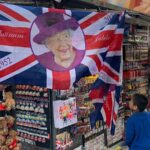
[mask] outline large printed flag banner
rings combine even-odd
[[[48,8],[25,6],[20,6],[1,3],[0,6],[0,83],[5,84],[27,84],[43,86],[52,89],[68,89],[74,85],[82,77],[98,74],[102,78],[104,83],[118,85],[121,81],[120,75],[121,53],[121,45],[123,37],[123,29],[124,15],[115,13],[97,12],[87,12],[72,10],[60,10]]]

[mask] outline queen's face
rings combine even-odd
[[[46,39],[46,45],[51,52],[52,50],[52,54],[53,53],[55,58],[61,60],[59,61],[64,61],[69,60],[72,56],[74,52],[73,47],[72,49],[72,44],[70,32],[69,30],[65,30],[63,31],[58,33],[53,36]]]

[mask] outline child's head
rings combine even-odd
[[[140,94],[135,94],[129,104],[129,106],[131,110],[136,111],[143,112],[147,106],[148,102],[148,100],[144,95]]]

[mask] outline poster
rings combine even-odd
[[[77,114],[76,99],[74,98],[70,98],[66,100],[58,100],[53,102],[54,120],[55,128],[59,128],[60,129],[71,125],[77,123]]]

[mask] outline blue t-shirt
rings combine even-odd
[[[150,113],[148,112],[138,112],[134,113],[127,121],[126,132],[126,144],[128,145],[130,150],[150,150]]]

